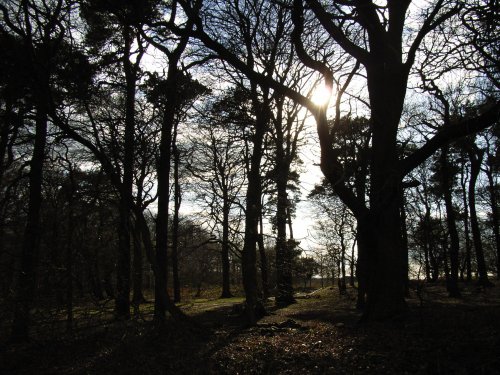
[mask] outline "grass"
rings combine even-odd
[[[270,314],[262,319],[255,327],[245,328],[231,307],[244,301],[241,297],[222,300],[215,298],[197,298],[179,305],[201,328],[185,328],[171,321],[163,332],[157,332],[149,322],[151,304],[141,305],[141,313],[145,318],[122,323],[104,319],[94,329],[83,328],[72,335],[37,336],[32,343],[15,347],[3,346],[0,355],[0,373],[11,374],[233,374],[411,374],[495,374],[500,372],[500,286],[482,291],[464,283],[462,299],[448,299],[443,285],[426,285],[418,296],[414,291],[408,300],[410,311],[407,318],[401,321],[362,325],[358,323],[360,314],[355,308],[355,289],[349,289],[347,295],[339,295],[336,288],[325,287],[312,293],[299,293],[296,303],[286,308],[276,310],[270,302],[267,307]]]

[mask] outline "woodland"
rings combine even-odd
[[[492,0],[0,0],[0,372],[25,374],[156,373],[288,373],[292,374],[359,373],[498,373],[500,366],[500,233],[500,3]],[[317,168],[322,178],[311,177]]]

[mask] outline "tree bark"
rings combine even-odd
[[[30,162],[29,183],[29,191],[28,212],[22,248],[19,279],[15,297],[14,317],[12,326],[11,341],[16,342],[22,342],[29,340],[30,312],[34,302],[37,280],[37,268],[39,258],[41,235],[40,211],[42,203],[42,180],[45,149],[47,134],[47,113],[42,104],[39,104],[36,109],[35,140],[32,158]]]
[[[498,206],[497,196],[496,189],[497,188],[495,184],[492,170],[494,161],[493,156],[489,154],[489,146],[488,144],[487,153],[487,162],[489,166],[485,171],[487,176],[488,182],[488,191],[490,200],[491,214],[492,224],[495,242],[496,252],[496,262],[497,280],[500,280],[500,216]]]
[[[427,202],[427,195],[424,202],[425,208],[425,214],[423,220],[423,228],[422,226],[423,232],[424,251],[425,263],[425,267],[426,281],[429,282],[431,281],[430,256],[430,225],[431,227],[430,220],[430,208]]]
[[[450,241],[449,255],[450,263],[450,276],[447,282],[447,289],[450,297],[454,297],[457,298],[461,296],[458,286],[459,260],[459,238],[456,226],[456,215],[452,200],[452,193],[454,177],[449,164],[447,147],[443,147],[441,153],[439,161],[441,169],[440,179],[443,196],[445,203],[446,215],[446,219]]]
[[[473,140],[472,139],[468,152],[471,165],[471,175],[469,183],[469,207],[471,223],[471,228],[476,258],[478,274],[478,284],[484,287],[488,287],[493,285],[488,278],[481,237],[475,202],[476,198],[476,194],[475,189],[477,178],[480,172],[481,163],[483,156],[483,151],[478,149]]]
[[[137,77],[136,68],[131,62],[130,59],[132,44],[132,31],[129,25],[123,25],[124,53],[122,59],[123,68],[125,75],[125,119],[124,142],[123,175],[122,185],[120,190],[119,211],[117,275],[117,290],[115,300],[115,314],[118,319],[130,319],[131,259],[131,223],[130,223],[133,192],[134,156],[135,109],[135,101]]]
[[[401,190],[400,195],[400,202],[401,240],[401,250],[403,254],[404,263],[404,267],[402,270],[405,283],[405,294],[408,298],[410,289],[409,266],[409,254],[408,241],[407,226],[406,219],[407,221],[406,208],[406,200],[404,190]]]
[[[227,196],[227,191],[223,191],[223,207],[222,238],[221,250],[222,270],[222,289],[221,298],[231,298],[232,294],[230,290],[230,275],[229,240],[229,200]]]
[[[171,155],[172,133],[175,121],[175,115],[177,107],[177,87],[176,85],[178,72],[177,65],[178,61],[187,41],[187,37],[177,47],[174,54],[169,61],[166,86],[166,99],[163,110],[163,119],[160,134],[160,138],[159,155],[157,169],[158,197],[158,210],[156,222],[156,246],[155,259],[154,263],[152,262],[155,278],[155,292],[154,315],[153,319],[157,327],[160,329],[164,326],[167,310],[177,321],[185,321],[189,319],[172,301],[167,291],[168,237],[169,190],[169,182]],[[147,223],[141,218],[141,226],[146,233]],[[150,237],[145,238],[150,242]]]
[[[276,242],[276,278],[277,284],[276,301],[276,305],[282,307],[287,306],[295,302],[293,294],[292,273],[293,256],[292,251],[291,244],[287,242],[286,230],[288,222],[288,214],[289,202],[287,192],[287,186],[289,181],[290,161],[290,155],[286,155],[283,127],[283,101],[278,101],[276,118],[274,122],[276,154],[275,163],[276,186],[277,192],[276,221],[276,231],[277,235]]]
[[[74,223],[74,201],[76,189],[77,188],[74,176],[74,171],[71,165],[69,167],[69,172],[70,188],[68,194],[68,218],[67,216],[68,224],[68,238],[66,246],[66,273],[65,277],[66,283],[66,315],[67,313],[66,327],[67,331],[72,331],[73,327],[73,265],[74,261],[73,253],[74,231],[75,228]]]
[[[405,281],[401,271],[404,267],[404,259],[400,246],[401,242],[399,201],[402,178],[393,172],[397,170],[398,158],[396,136],[404,100],[407,77],[400,62],[391,60],[387,61],[380,54],[393,54],[380,46],[373,51],[377,63],[367,66],[367,76],[368,88],[371,106],[371,117],[373,133],[371,158],[370,221],[372,225],[374,237],[372,240],[374,245],[369,255],[367,298],[366,308],[364,312],[364,319],[376,320],[394,317],[406,312],[407,308],[405,300]],[[397,43],[394,48],[399,49],[401,44]]]
[[[139,304],[146,302],[143,293],[143,262],[142,233],[137,222],[137,217],[133,229],[133,269],[133,295],[132,300],[134,307],[134,313],[138,312]]]
[[[171,152],[172,133],[173,127],[175,108],[175,83],[177,71],[176,66],[169,66],[169,72],[167,80],[170,83],[167,102],[164,110],[159,151],[160,152],[157,169],[158,189],[158,210],[156,222],[156,263],[157,269],[155,273],[155,294],[154,319],[157,325],[163,325],[167,308],[163,295],[167,290],[167,264],[168,242],[168,223],[169,201],[169,183]]]
[[[288,198],[286,188],[288,182],[286,166],[280,165],[279,159],[283,159],[284,155],[280,155],[280,148],[278,145],[277,150],[277,179],[276,183],[277,187],[277,201],[276,224],[277,235],[276,242],[276,272],[277,282],[276,305],[282,307],[287,306],[295,302],[293,295],[292,276],[292,264],[293,260],[291,254],[291,250],[287,241],[286,235]]]
[[[368,255],[371,250],[370,248],[372,235],[370,233],[370,224],[367,218],[361,218],[357,220],[357,227],[356,238],[358,245],[358,256],[356,270],[356,275],[358,282],[357,299],[356,308],[360,310],[364,310],[366,303],[366,298],[368,279]]]
[[[249,325],[255,325],[260,316],[263,309],[258,297],[256,266],[256,246],[258,239],[258,223],[262,208],[261,205],[261,196],[262,192],[260,170],[262,155],[263,140],[269,121],[269,101],[266,94],[264,94],[264,103],[257,98],[256,88],[254,85],[252,102],[256,117],[254,133],[252,136],[253,149],[250,158],[250,169],[248,172],[248,184],[246,196],[245,234],[242,255],[242,270],[243,284],[246,298],[245,305],[246,320]]]
[[[465,262],[466,280],[470,282],[472,279],[471,247],[470,231],[469,226],[469,214],[467,196],[466,178],[466,174],[465,165],[462,165],[461,174],[461,185],[463,204],[463,216],[464,214],[463,222],[464,226],[465,246],[465,252],[466,250],[465,258]]]
[[[174,124],[174,132],[172,142],[172,149],[174,169],[173,173],[174,181],[174,208],[172,228],[172,266],[173,288],[174,295],[173,298],[174,302],[176,303],[181,301],[181,295],[179,273],[179,264],[178,260],[179,246],[179,219],[180,221],[179,212],[182,198],[181,195],[181,190],[179,180],[179,173],[180,153],[177,146],[177,124]]]
[[[263,224],[262,211],[259,218],[259,224],[258,245],[260,258],[261,270],[262,287],[263,295],[264,299],[266,299],[270,296],[269,285],[268,268],[269,270],[267,255],[265,249],[264,239],[264,235],[263,230],[264,232]]]

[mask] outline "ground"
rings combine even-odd
[[[41,327],[35,334],[36,338],[31,343],[18,346],[9,346],[1,336],[0,373],[5,374],[276,374],[474,374],[500,374],[500,286],[480,291],[472,284],[463,286],[463,299],[448,299],[442,285],[421,285],[410,293],[408,316],[403,320],[373,324],[359,324],[359,315],[354,306],[355,289],[350,289],[346,295],[340,296],[336,288],[327,287],[297,295],[297,303],[283,309],[274,309],[270,300],[268,307],[269,315],[260,320],[256,327],[244,327],[238,315],[241,297],[228,300],[212,299],[198,299],[181,305],[185,312],[193,318],[193,326],[180,326],[172,322],[160,333],[154,330],[150,322],[151,304],[144,305],[136,318],[128,322],[114,322],[104,319],[95,319],[94,328],[88,322],[92,320],[92,312],[77,315],[76,319],[88,319],[86,325],[69,335],[55,334],[56,326],[46,327],[45,336]]]

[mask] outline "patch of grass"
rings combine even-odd
[[[498,348],[500,333],[500,286],[479,291],[472,285],[462,284],[463,298],[449,300],[444,285],[426,285],[419,295],[413,291],[408,301],[410,311],[406,320],[365,325],[358,324],[360,313],[354,308],[356,290],[348,289],[347,294],[341,296],[336,288],[325,287],[310,293],[302,293],[296,304],[277,310],[270,301],[267,305],[270,314],[258,322],[256,327],[246,328],[232,311],[232,305],[244,302],[242,297],[223,299],[202,297],[181,303],[181,308],[202,327],[190,328],[169,320],[162,331],[157,331],[150,321],[153,309],[153,303],[141,304],[140,311],[147,318],[118,323],[95,313],[99,310],[91,307],[88,316],[101,323],[91,328],[83,326],[82,317],[78,316],[80,330],[69,334],[40,335],[30,344],[14,347],[4,346],[0,355],[0,373],[13,374],[166,374],[364,374],[369,373],[406,374],[492,374],[499,373],[500,363]]]

